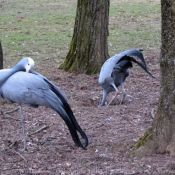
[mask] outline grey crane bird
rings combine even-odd
[[[132,66],[132,62],[136,63],[137,64],[142,68],[144,69],[146,73],[147,73],[152,77],[154,77],[149,71],[147,68],[143,55],[141,51],[142,50],[133,49],[131,50],[127,50],[118,54],[106,60],[101,69],[99,77],[99,84],[102,86],[103,90],[103,94],[102,101],[99,105],[99,107],[105,105],[107,95],[111,92],[114,91],[116,91],[116,96],[118,93],[118,86],[121,86],[122,88],[123,96],[121,100],[120,104],[124,101],[126,94],[124,86],[124,82],[129,75],[129,68],[133,67]],[[135,56],[139,58],[140,59],[142,63],[139,62],[134,58],[130,56]],[[109,102],[108,106],[110,104],[115,97]]]
[[[62,118],[65,122],[69,130],[75,145],[84,149],[88,146],[88,138],[79,125],[69,105],[63,92],[52,82],[42,75],[32,70],[34,62],[31,58],[27,57],[22,59],[18,64],[11,69],[6,71],[2,71],[0,74],[0,95],[4,98],[13,103],[17,103],[20,107],[20,113],[22,124],[23,133],[24,141],[24,150],[27,150],[26,137],[24,119],[22,108],[22,104],[27,104],[33,107],[45,106],[52,109],[58,113]],[[78,133],[80,134],[85,141],[84,145],[81,142]]]

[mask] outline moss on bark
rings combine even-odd
[[[141,155],[151,153],[164,153],[168,150],[172,153],[175,149],[175,143],[174,145],[175,135],[174,137],[175,129],[175,73],[175,18],[175,4],[174,0],[161,0],[162,22],[162,37],[161,54],[160,58],[161,78],[160,96],[159,101],[158,109],[155,117],[153,121],[152,128],[147,130],[144,135],[142,139],[137,143],[137,148],[136,153]]]
[[[86,0],[82,1],[83,0],[78,0],[76,18],[75,20],[74,31],[69,51],[64,62],[60,67],[63,70],[71,72],[91,74],[99,72],[100,69],[105,60],[109,58],[108,51],[108,46],[107,39],[108,35],[109,7],[109,0],[94,0],[90,1]]]
[[[152,128],[148,128],[150,129],[147,129],[143,136],[136,144],[136,145],[137,150],[139,147],[144,145],[146,141],[151,140],[152,141],[153,140],[152,135],[153,128],[152,130]]]

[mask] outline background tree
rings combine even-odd
[[[75,20],[74,31],[69,51],[64,62],[60,67],[62,69],[66,71],[74,71],[77,73],[83,73],[90,74],[98,72],[100,68],[106,59],[109,58],[108,51],[108,44],[107,40],[108,34],[109,12],[109,0],[78,0],[76,16]]]
[[[139,148],[136,153],[150,154],[155,152],[160,153],[170,152],[171,155],[175,155],[175,0],[161,0],[162,27],[162,33],[161,31],[162,39],[161,54],[160,58],[161,80],[160,97],[159,102],[158,109],[155,117],[153,121],[152,128],[148,129],[143,138],[139,141],[137,145]]]
[[[0,42],[0,69],[3,69],[3,51],[1,41]]]

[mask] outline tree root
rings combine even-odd
[[[138,156],[142,156],[140,157],[153,154],[155,152],[157,145],[153,139],[153,128],[149,128],[144,134],[141,139],[137,142],[135,146],[136,146],[136,150],[134,151],[134,155]]]

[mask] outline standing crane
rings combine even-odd
[[[74,142],[76,146],[80,147],[84,149],[88,146],[88,138],[79,125],[68,103],[64,94],[58,87],[45,77],[37,72],[33,71],[32,69],[34,66],[34,62],[30,57],[25,57],[17,64],[11,69],[0,72],[0,96],[4,98],[13,103],[17,103],[19,105],[22,124],[24,143],[24,150],[28,149],[27,148],[26,139],[25,124],[25,120],[22,108],[22,104],[27,104],[33,107],[45,106],[52,109],[58,113],[62,118],[65,122],[68,128]],[[81,143],[78,133],[80,134],[85,141],[85,143]]]
[[[126,94],[124,86],[125,79],[130,75],[129,68],[134,67],[132,66],[132,62],[133,62],[137,64],[142,68],[144,69],[146,73],[147,73],[152,77],[154,77],[149,71],[147,68],[143,55],[141,51],[141,50],[134,49],[130,50],[127,50],[116,55],[106,60],[101,69],[99,77],[99,84],[102,86],[103,90],[103,94],[102,101],[99,105],[99,107],[105,105],[107,95],[111,92],[116,91],[116,95],[119,93],[118,88],[120,86],[121,86],[123,94],[123,96],[120,102],[120,104],[122,104],[125,98]],[[131,56],[135,56],[139,58],[142,62],[142,63],[139,62],[134,58]],[[116,96],[107,104],[109,105]]]

